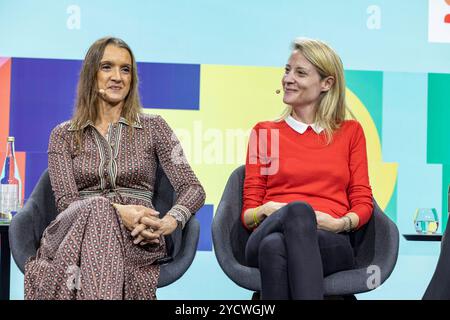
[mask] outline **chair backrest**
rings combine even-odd
[[[49,175],[46,169],[41,176],[25,206],[31,205],[35,214],[32,215],[32,225],[34,229],[34,242],[36,250],[39,246],[41,237],[42,237],[43,233],[47,227],[56,217],[58,213],[57,210],[53,191],[51,187]],[[17,215],[21,214],[20,210]]]
[[[260,274],[258,269],[247,266],[245,262],[245,248],[250,232],[243,227],[240,219],[240,215],[242,208],[242,193],[244,177],[244,167],[242,166],[233,171],[228,180],[215,214],[213,218],[212,229],[212,235],[215,255],[221,268],[230,279],[240,286],[253,291],[259,290],[260,284]]]
[[[238,177],[236,177],[239,184],[238,210],[232,212],[228,212],[233,216],[229,218],[232,222],[230,235],[230,239],[234,239],[231,241],[232,251],[234,256],[239,263],[246,266],[245,255],[245,247],[251,232],[245,229],[242,224],[241,218],[241,214],[243,202],[243,187],[245,175],[245,166],[241,166],[232,173]]]

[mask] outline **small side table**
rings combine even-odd
[[[0,224],[0,231],[1,235],[0,242],[1,247],[0,248],[0,300],[10,300],[10,252],[9,237],[8,233],[9,229],[9,224]]]
[[[417,234],[403,234],[403,236],[406,240],[413,241],[441,241],[442,239],[442,234],[419,234],[415,233]]]

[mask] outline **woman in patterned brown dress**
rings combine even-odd
[[[188,219],[204,204],[205,194],[203,189],[183,154],[178,140],[166,122],[159,116],[144,115],[139,101],[136,62],[128,45],[118,38],[104,38],[95,42],[90,48],[84,61],[79,81],[75,112],[72,119],[57,126],[51,133],[48,152],[49,160],[49,173],[59,214],[44,232],[37,255],[27,261],[25,271],[25,299],[154,299],[159,275],[159,267],[155,260],[167,256],[164,236],[172,233],[178,227],[183,228]],[[177,193],[176,203],[162,219],[154,209],[152,203],[156,169],[158,161]]]

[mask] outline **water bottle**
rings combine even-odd
[[[6,155],[0,178],[0,223],[7,223],[11,221],[12,217],[22,206],[22,183],[20,177],[15,154],[14,141],[15,141],[14,137],[8,137],[7,142]]]

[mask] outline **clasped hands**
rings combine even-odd
[[[124,205],[113,203],[113,205],[117,211],[124,225],[131,233],[134,238],[134,244],[138,244],[142,245],[149,244],[159,244],[159,240],[160,236],[169,235],[177,228],[177,222],[175,218],[167,214],[163,218],[159,218],[159,212],[153,209],[140,205]]]

